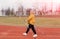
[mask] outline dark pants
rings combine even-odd
[[[36,33],[34,26],[35,25],[29,24],[26,32],[27,34],[31,28],[33,32],[35,35]]]

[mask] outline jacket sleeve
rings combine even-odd
[[[29,22],[32,18],[32,16],[30,15],[27,20]]]

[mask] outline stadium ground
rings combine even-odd
[[[24,33],[26,30],[27,24],[25,20],[26,20],[26,17],[0,17],[0,39],[60,39],[60,17],[36,17],[36,22],[35,26],[38,36],[37,38],[33,38],[33,33],[30,29],[30,31],[27,36],[23,36],[22,33]]]
[[[37,38],[33,38],[33,31],[32,33],[31,29],[27,36],[23,36],[22,33],[24,33],[26,31],[26,27],[24,26],[12,26],[0,25],[0,39],[60,39],[60,28],[48,28],[36,27],[36,29],[38,36]]]

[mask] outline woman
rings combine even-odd
[[[27,30],[24,34],[23,32],[23,35],[27,35],[30,29],[32,29],[33,33],[34,33],[33,37],[37,37],[36,31],[34,27],[35,20],[34,11],[32,10],[30,10],[30,13],[28,19],[27,18],[28,26]]]

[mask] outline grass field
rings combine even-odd
[[[59,29],[60,25],[60,18],[56,17],[57,18],[53,17],[54,18],[50,17],[36,17],[36,21],[35,26],[46,27],[58,27]],[[11,25],[16,26],[14,25],[21,26],[27,26],[27,25],[26,21],[25,21],[27,17],[0,17],[0,25]]]

